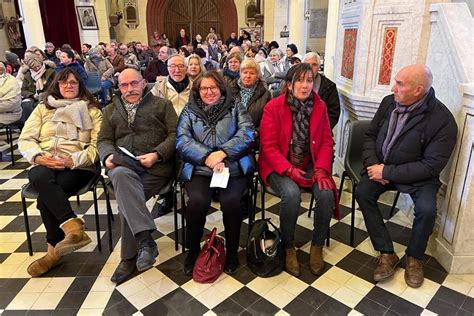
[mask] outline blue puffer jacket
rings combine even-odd
[[[254,140],[254,126],[250,116],[240,102],[235,102],[230,92],[227,93],[223,106],[217,118],[217,124],[211,126],[206,115],[197,105],[192,95],[188,103],[181,114],[178,121],[176,137],[176,148],[178,153],[183,161],[182,168],[179,179],[182,181],[190,181],[193,174],[208,176],[212,176],[213,171],[205,165],[205,161],[208,155],[215,151],[222,150],[228,155],[224,161],[226,166],[229,167],[231,176],[252,174],[255,169],[255,161],[251,150]]]

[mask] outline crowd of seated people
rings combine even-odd
[[[302,190],[311,192],[316,201],[309,265],[313,274],[320,275],[324,268],[323,248],[332,215],[337,216],[339,202],[332,173],[334,139],[331,132],[339,120],[340,102],[336,85],[319,71],[321,60],[316,52],[299,55],[296,45],[288,44],[285,55],[277,42],[252,41],[250,34],[243,32],[239,38],[234,31],[224,43],[214,29],[206,36],[197,36],[191,41],[183,28],[171,47],[167,35],[156,32],[151,47],[142,42],[83,44],[80,55],[66,44],[57,49],[48,41],[44,51],[36,47],[29,48],[22,61],[9,53],[7,62],[0,72],[0,84],[14,78],[4,73],[15,72],[18,91],[26,98],[32,99],[38,104],[22,130],[19,140],[20,153],[34,166],[29,172],[30,181],[40,193],[37,204],[47,231],[48,253],[27,268],[31,276],[40,276],[56,265],[61,257],[89,243],[84,233],[83,223],[70,208],[68,197],[92,175],[91,170],[99,159],[113,185],[121,221],[121,260],[111,279],[117,284],[130,278],[136,270],[143,271],[153,266],[160,252],[151,234],[156,230],[155,219],[170,212],[173,192],[164,197],[156,213],[152,214],[144,203],[174,178],[180,181],[189,199],[185,211],[188,253],[184,262],[184,275],[192,273],[211,200],[216,197],[221,204],[228,256],[224,271],[232,275],[239,266],[237,251],[246,198],[254,171],[280,198],[280,220],[285,256],[285,271],[297,277],[301,273],[294,242],[294,236]],[[379,281],[393,276],[398,260],[377,207],[377,199],[382,192],[392,187],[412,195],[415,205],[415,224],[407,255],[406,281],[410,286],[417,287],[423,283],[422,257],[434,222],[439,174],[447,162],[456,140],[456,124],[444,105],[435,98],[430,70],[425,65],[412,65],[399,70],[392,94],[384,99],[364,142],[364,175],[356,193],[375,249],[381,252],[373,278]],[[209,188],[211,176],[227,168],[231,175],[226,189]],[[101,79],[101,92],[97,100],[87,90],[88,75],[95,72]],[[118,148],[123,147],[137,158],[133,160]],[[416,153],[405,153],[410,146],[414,146]],[[0,98],[4,94],[0,85]]]

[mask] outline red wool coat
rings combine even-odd
[[[292,134],[292,113],[286,101],[286,95],[281,95],[267,103],[265,107],[261,123],[260,146],[260,153],[258,162],[259,172],[262,179],[268,185],[267,178],[273,171],[281,175],[292,166],[288,159]],[[313,92],[314,102],[309,124],[310,132],[310,146],[312,161],[315,168],[322,168],[330,173],[331,169],[333,154],[333,141],[326,106],[317,94]]]

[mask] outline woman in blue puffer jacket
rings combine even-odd
[[[189,199],[186,209],[186,222],[187,244],[189,249],[184,266],[184,274],[191,275],[200,247],[200,242],[214,189],[209,187],[213,173],[223,172],[224,168],[229,168],[230,176],[226,189],[221,189],[219,195],[225,231],[227,257],[224,271],[229,274],[235,273],[239,264],[237,254],[242,220],[241,199],[248,189],[248,175],[254,174],[255,162],[251,152],[254,140],[254,128],[251,118],[241,103],[234,100],[231,93],[227,91],[223,77],[216,71],[209,71],[204,73],[194,82],[189,102],[184,109],[179,118],[176,135],[177,151],[183,161],[180,179],[185,182],[185,189],[188,193]]]

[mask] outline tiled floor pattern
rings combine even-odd
[[[446,273],[435,259],[427,255],[425,261],[426,280],[420,289],[411,289],[405,284],[403,259],[394,278],[388,281],[376,283],[371,280],[376,254],[370,243],[360,211],[356,212],[355,248],[349,246],[350,210],[344,206],[342,221],[331,220],[331,245],[323,251],[327,268],[322,276],[316,277],[310,273],[308,266],[312,221],[307,215],[309,196],[304,196],[296,233],[299,260],[302,265],[302,277],[296,278],[284,272],[277,276],[264,279],[255,276],[246,265],[244,249],[240,251],[241,266],[234,276],[223,274],[214,284],[199,284],[181,273],[184,255],[174,249],[173,218],[171,214],[156,220],[158,231],[154,234],[160,253],[155,267],[118,286],[109,280],[120,259],[119,228],[118,220],[113,223],[114,252],[110,253],[107,249],[105,202],[102,190],[99,203],[103,250],[98,252],[91,194],[82,195],[80,207],[72,200],[73,207],[85,220],[93,243],[77,252],[63,258],[61,263],[42,278],[31,278],[25,271],[31,261],[43,255],[46,249],[44,228],[33,200],[27,203],[35,253],[33,257],[28,256],[19,189],[26,182],[29,165],[18,154],[15,165],[11,166],[8,147],[4,146],[0,169],[0,315],[166,315],[221,315],[262,315],[266,314],[287,315],[435,315],[474,315],[474,275],[455,275]],[[400,212],[388,219],[389,207],[384,206],[384,214],[398,254],[402,257],[411,231],[410,221]],[[223,231],[222,218],[217,204],[213,204],[207,219],[206,229],[217,227],[219,232]],[[278,199],[267,194],[266,203],[268,216],[278,225]],[[245,244],[248,227],[247,220],[242,227],[241,246]],[[350,194],[345,192],[342,197],[342,205],[350,205]],[[116,213],[116,206],[113,200],[111,205]],[[151,207],[154,201],[149,201]]]

